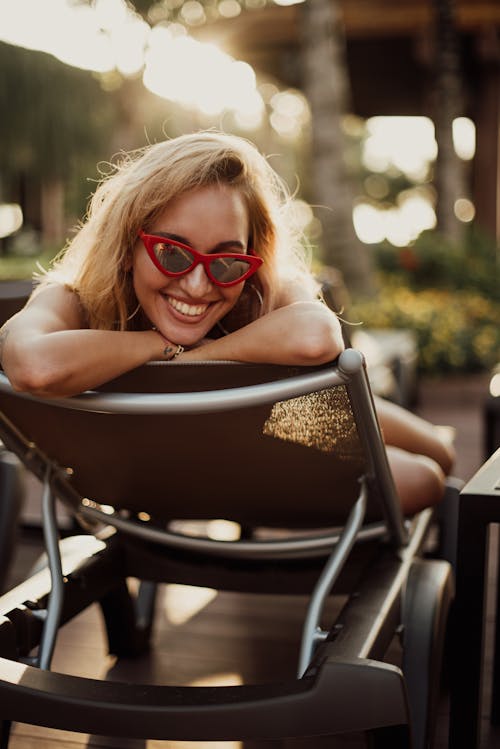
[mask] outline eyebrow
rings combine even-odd
[[[247,248],[243,243],[238,240],[227,240],[219,243],[209,250],[207,254],[224,251],[235,251],[235,248],[246,254]],[[191,247],[193,246],[188,239],[180,235],[173,233],[157,231],[153,233],[153,235],[167,238],[181,243]]]

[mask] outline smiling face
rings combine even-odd
[[[204,338],[214,325],[234,307],[244,289],[244,283],[225,288],[215,285],[208,277],[201,262],[189,272],[176,278],[168,277],[155,267],[141,240],[136,243],[133,258],[133,279],[136,296],[150,322],[170,341],[187,346],[192,346]],[[249,228],[248,212],[243,197],[239,191],[226,185],[212,185],[187,192],[173,200],[148,230],[150,234],[164,235],[190,246],[201,253],[224,252],[243,253],[247,251]]]

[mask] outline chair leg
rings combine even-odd
[[[147,581],[141,581],[135,604],[136,616],[136,624],[138,629],[143,632],[148,641],[150,637],[154,620],[155,609],[158,586],[155,582]]]
[[[139,595],[138,610],[136,610],[136,602],[130,593],[125,579],[123,579],[118,586],[106,594],[99,602],[104,617],[110,654],[120,657],[134,657],[140,655],[149,649],[150,641],[154,595],[151,590],[143,589],[143,593]]]
[[[8,749],[10,734],[12,723],[10,720],[0,720],[0,749]]]
[[[412,745],[409,725],[398,725],[394,726],[382,727],[374,730],[370,733],[369,744],[370,749],[411,749]]]

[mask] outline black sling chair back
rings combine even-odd
[[[369,731],[378,747],[428,747],[433,725],[444,628],[451,592],[449,563],[421,558],[433,517],[430,509],[405,522],[401,515],[361,354],[349,349],[334,363],[316,368],[251,365],[229,362],[191,364],[153,363],[133,371],[99,389],[77,397],[47,400],[16,393],[0,374],[0,438],[44,484],[43,512],[48,568],[0,598],[0,715],[6,747],[12,720],[107,736],[196,741],[260,740]],[[112,683],[50,672],[58,627],[94,601],[101,602],[111,652],[123,656],[148,645],[156,583],[165,581],[229,590],[311,595],[304,626],[296,680],[239,686],[201,687]],[[234,520],[246,531],[234,543],[186,534],[182,521],[215,518]],[[65,540],[59,542],[53,498],[58,497],[88,531],[77,549],[65,554]],[[324,631],[319,627],[325,599],[338,591],[348,596],[337,621]],[[401,626],[405,629],[402,668],[383,661],[386,651]],[[133,602],[126,582],[128,576],[144,580]],[[264,538],[257,529],[272,529]]]

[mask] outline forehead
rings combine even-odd
[[[210,185],[185,192],[169,202],[153,225],[156,230],[177,231],[195,230],[198,226],[210,231],[221,230],[228,230],[248,232],[249,220],[247,204],[244,197],[238,188],[222,185]]]

